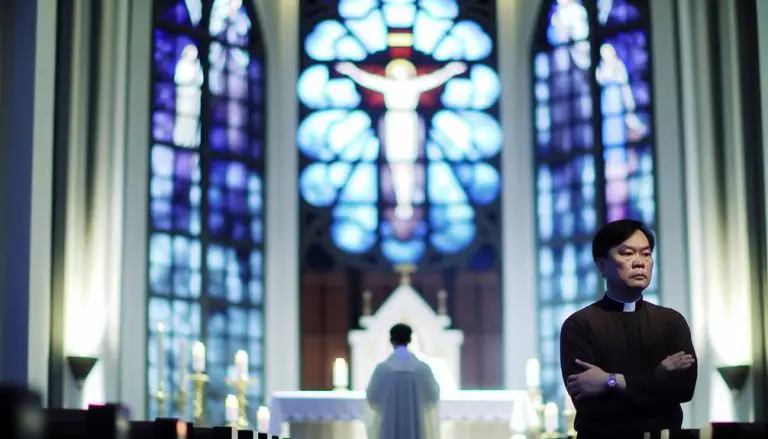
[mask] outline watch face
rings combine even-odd
[[[609,375],[607,382],[607,385],[610,387],[615,387],[617,383],[617,381],[615,375]]]

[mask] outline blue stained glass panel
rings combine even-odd
[[[160,230],[177,231],[192,234],[200,234],[200,201],[201,195],[200,182],[199,155],[191,151],[175,150],[168,146],[154,145],[151,152],[150,207],[150,221],[153,227]]]
[[[224,397],[231,392],[225,381],[236,350],[245,349],[250,353],[251,375],[259,379],[263,373],[263,271],[264,215],[263,162],[265,69],[251,6],[241,0],[185,1],[158,3],[153,35],[152,134],[149,216],[148,287],[148,366],[150,396],[157,390],[158,344],[163,341],[165,390],[173,396],[182,384],[179,380],[182,356],[190,357],[192,344],[200,339],[207,344],[207,372],[211,379],[205,418],[213,425],[224,425]],[[190,403],[184,413],[174,400],[166,405],[165,415],[191,419]],[[262,404],[263,390],[259,384],[248,389],[251,408]],[[159,407],[151,397],[148,402],[150,418],[157,416]],[[207,131],[201,134],[200,114],[204,106],[207,117]],[[194,28],[201,23],[208,23],[208,36]],[[161,338],[157,332],[158,323],[167,328]],[[207,206],[206,217],[202,217],[202,204]],[[202,60],[198,54],[208,52],[208,56]]]

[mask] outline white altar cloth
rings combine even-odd
[[[277,392],[273,395],[270,407],[270,435],[280,435],[284,423],[296,423],[347,421],[362,421],[365,407],[365,391],[296,391],[294,392]],[[461,390],[442,395],[439,410],[441,421],[497,422],[509,423],[515,403],[522,399],[522,405],[527,406],[531,403],[527,392],[515,390]]]

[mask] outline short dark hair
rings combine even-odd
[[[411,341],[412,331],[411,327],[405,324],[399,323],[390,328],[390,340],[393,345],[397,346],[410,344]]]
[[[648,240],[651,251],[653,251],[655,244],[655,238],[651,230],[640,221],[629,219],[622,219],[605,224],[595,235],[592,242],[592,254],[594,260],[607,256],[608,252],[613,248],[621,244],[625,241],[638,230],[644,234]]]

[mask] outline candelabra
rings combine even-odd
[[[190,378],[194,386],[194,400],[193,411],[194,423],[197,425],[202,425],[204,420],[204,388],[209,379],[207,375],[203,373],[198,372],[193,374]]]
[[[228,383],[234,387],[238,403],[239,415],[236,425],[238,429],[249,429],[249,424],[247,416],[247,388],[256,381],[247,375],[239,375],[237,379],[228,380]]]

